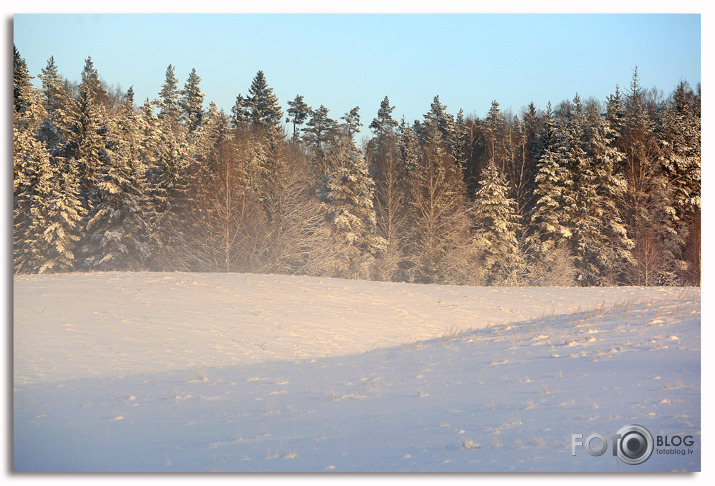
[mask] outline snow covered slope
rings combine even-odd
[[[301,277],[234,274],[102,273],[14,277],[14,465],[16,471],[691,471],[700,470],[700,289],[658,288],[485,288],[398,284]],[[626,465],[610,453],[592,457],[582,446],[572,456],[572,434],[613,434],[626,424],[642,424],[656,437],[692,437],[692,444],[657,448],[650,459],[637,466]]]

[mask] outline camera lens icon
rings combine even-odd
[[[654,447],[654,443],[651,433],[645,428],[638,425],[628,425],[621,428],[617,433],[620,437],[617,442],[617,455],[620,460],[626,464],[635,465],[643,463],[651,456]]]

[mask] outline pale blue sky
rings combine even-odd
[[[421,119],[436,94],[452,114],[462,107],[465,113],[485,117],[492,99],[516,113],[532,101],[540,108],[580,94],[582,98],[595,97],[602,101],[617,85],[627,88],[636,65],[643,85],[670,93],[682,78],[694,86],[701,81],[701,40],[700,15],[635,14],[627,15],[555,14],[323,15],[85,15],[64,14],[14,16],[14,42],[35,77],[53,54],[63,76],[78,81],[86,57],[91,55],[99,74],[109,85],[134,86],[137,102],[156,97],[164,80],[166,66],[174,64],[181,88],[192,68],[196,68],[207,103],[212,100],[229,113],[238,93],[245,94],[255,73],[262,69],[283,106],[300,93],[313,108],[324,104],[336,119],[355,106],[360,106],[365,133],[385,94],[395,106],[394,118]]]

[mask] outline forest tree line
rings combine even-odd
[[[656,89],[644,90],[635,70],[630,86],[602,101],[578,97],[541,109],[531,104],[518,115],[502,111],[495,100],[485,118],[450,113],[436,96],[422,120],[396,120],[387,95],[379,105],[376,117],[364,126],[358,106],[336,119],[325,106],[312,107],[298,94],[283,110],[261,70],[228,114],[205,100],[195,69],[181,87],[171,64],[156,98],[136,104],[133,91],[107,87],[88,57],[78,83],[63,78],[51,57],[34,88],[26,63],[15,48],[13,140],[14,181],[13,260],[15,273],[128,270],[134,271],[252,272],[463,285],[700,285],[701,95],[683,80],[667,98]]]

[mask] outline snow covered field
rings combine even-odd
[[[700,471],[701,384],[700,289],[671,288],[488,288],[417,285],[269,275],[154,273],[101,273],[14,277],[14,470],[19,471],[658,471]],[[572,454],[572,434],[609,436],[628,424],[639,424],[671,444],[657,448],[645,463],[632,467],[613,457],[610,441],[605,454],[593,457],[581,446]],[[691,445],[672,445],[675,436]]]

